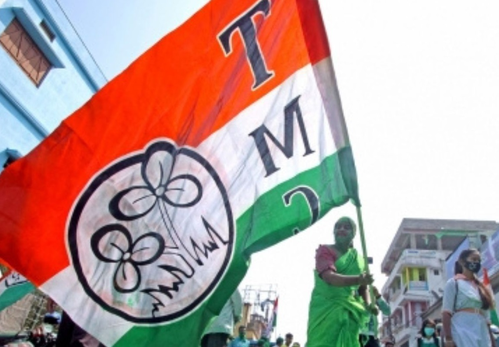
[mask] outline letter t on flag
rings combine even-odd
[[[306,229],[333,208],[352,200],[359,206],[355,168],[341,108],[327,40],[317,0],[212,0],[180,27],[163,38],[101,90],[85,105],[70,116],[33,151],[7,168],[0,178],[0,258],[53,298],[82,327],[108,346],[197,346],[206,325],[222,308],[245,275],[251,254],[271,246]]]

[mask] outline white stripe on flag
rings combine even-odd
[[[229,193],[234,214],[236,219],[263,194],[271,190],[277,185],[290,179],[299,173],[315,167],[328,156],[333,154],[338,150],[330,133],[324,130],[341,124],[342,120],[335,119],[340,113],[329,112],[330,119],[328,119],[312,66],[308,65],[294,74],[281,85],[243,111],[223,128],[214,133],[197,148],[216,169]],[[294,136],[294,156],[289,159],[268,139],[271,156],[279,170],[265,178],[266,173],[253,138],[248,134],[260,126],[265,125],[282,144],[284,140],[284,110],[287,104],[299,96],[300,109],[303,117],[310,146],[314,153],[304,156],[304,146],[299,128],[295,119],[293,120]],[[326,59],[320,63],[326,71],[331,60]],[[245,163],[244,172],[240,163]],[[345,140],[342,134],[340,142]]]
[[[80,284],[72,267],[67,267],[41,286],[42,291],[49,293],[54,300],[59,303],[64,302],[65,311],[69,314],[75,323],[82,326],[84,319],[88,330],[98,331],[105,330],[105,334],[101,334],[101,341],[107,346],[111,346],[117,342],[127,331],[133,328],[134,324],[123,319],[105,310],[91,299],[87,295]],[[94,317],[91,319],[85,319],[89,317]]]

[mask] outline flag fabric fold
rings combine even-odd
[[[263,336],[270,338],[271,334],[274,330],[277,324],[278,304],[278,297],[274,300],[273,306],[273,310],[270,318],[267,324],[267,326]]]
[[[271,246],[306,229],[333,208],[350,200],[359,205],[354,161],[342,112],[327,40],[317,0],[213,0],[177,29],[164,37],[101,90],[85,105],[70,116],[33,151],[7,168],[0,177],[0,258],[46,292],[82,327],[108,346],[155,345],[196,346],[207,323],[219,312],[246,273],[251,254]]]

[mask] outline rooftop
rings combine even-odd
[[[454,251],[465,238],[469,235],[473,235],[490,234],[499,228],[499,224],[494,221],[447,220],[404,218],[398,229],[382,262],[381,267],[381,271],[388,275],[390,274],[401,255],[404,250],[412,248],[424,250],[438,250],[438,245],[437,239],[441,239],[441,250]],[[415,235],[415,245],[411,245],[411,235]]]

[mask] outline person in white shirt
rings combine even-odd
[[[480,253],[475,248],[462,251],[455,265],[455,276],[447,281],[444,291],[442,310],[442,316],[444,343],[445,347],[495,347],[495,342],[491,337],[491,333],[488,325],[489,311],[493,304],[492,295],[479,280],[476,275],[480,271],[481,265],[481,260]]]

